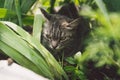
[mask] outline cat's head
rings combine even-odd
[[[75,38],[76,34],[76,30],[79,24],[80,20],[80,18],[74,20],[64,16],[56,14],[51,14],[47,13],[44,9],[41,9],[41,11],[46,19],[46,21],[43,28],[42,35],[44,44],[45,44],[51,48],[53,50],[60,50],[64,48],[69,46]]]

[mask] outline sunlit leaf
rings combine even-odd
[[[96,2],[96,3],[103,14],[110,25],[110,20],[105,6],[104,2],[101,0],[95,0]]]
[[[7,9],[3,8],[0,8],[0,14],[1,12],[0,17],[1,18],[11,18],[16,16],[16,13]]]
[[[41,33],[43,20],[41,15],[38,14],[36,15],[35,16],[33,28],[33,37],[39,40],[42,40],[41,39]],[[40,41],[40,42],[41,42],[42,41]]]
[[[10,27],[18,34],[19,34],[21,39],[19,40],[16,39],[18,38],[14,38],[15,32],[14,34],[13,32],[14,35],[11,35],[12,36],[14,37],[10,37],[9,37],[10,39],[8,40],[3,36],[1,36],[5,38],[4,39],[3,41],[7,43],[10,40],[10,41],[14,41],[13,42],[9,42],[8,44],[15,48],[16,50],[16,47],[19,52],[32,61],[34,61],[35,64],[39,66],[37,66],[41,71],[43,67],[43,71],[44,69],[46,73],[47,70],[48,75],[42,71],[42,75],[43,73],[45,77],[46,76],[52,79],[54,78],[52,77],[55,77],[59,79],[63,78],[62,77],[63,75],[65,79],[67,79],[67,75],[66,74],[59,64],[58,63],[50,53],[50,52],[43,47],[38,40],[39,39],[36,39],[23,30],[23,29],[16,25],[12,23],[8,22],[2,22],[8,25]],[[6,33],[6,35],[8,35],[10,36],[9,32],[8,34],[7,33]],[[41,60],[36,60],[39,59]],[[31,53],[31,57],[30,55]],[[38,62],[39,61],[41,62]],[[49,74],[50,73],[52,74]]]

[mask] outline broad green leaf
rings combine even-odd
[[[36,39],[30,35],[21,28],[14,24],[10,22],[2,22],[6,24],[11,28],[18,34],[22,37],[21,38],[31,45],[33,49],[38,50],[36,51],[40,53],[36,53],[40,55],[39,56],[43,57],[43,58],[49,66],[49,69],[53,76],[59,79],[63,79],[62,78],[63,75],[66,80],[68,79],[68,78],[66,74],[62,68],[50,53],[50,52],[43,47],[40,43],[38,39]]]
[[[73,66],[65,66],[64,68],[66,72],[74,72],[76,68]]]
[[[18,52],[24,56],[28,59],[38,67],[40,72],[42,75],[51,79],[53,79],[53,77],[50,71],[48,70],[50,70],[49,67],[40,55],[37,54],[35,50],[34,52],[34,50],[27,42],[20,38],[21,37],[16,35],[18,34],[16,34],[7,27],[4,25],[0,23],[0,38],[1,36],[0,40],[9,46],[13,48],[18,51]],[[28,68],[30,66],[29,64]]]
[[[43,20],[42,16],[39,14],[35,15],[35,16],[33,28],[33,37],[39,40],[41,40],[41,33]]]
[[[74,58],[70,57],[69,57],[65,59],[69,64],[75,64],[75,62]]]
[[[29,68],[30,69],[39,74],[42,74],[39,72],[39,68],[33,63],[22,55],[16,50],[6,44],[0,40],[0,49],[13,59],[18,63],[25,67]]]

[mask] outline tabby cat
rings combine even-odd
[[[62,55],[63,52],[65,56],[70,56],[74,54],[80,50],[81,50],[82,45],[81,44],[81,43],[83,39],[84,34],[88,31],[87,27],[82,24],[80,24],[84,22],[82,18],[80,17],[76,19],[72,19],[63,15],[57,14],[51,14],[47,13],[44,9],[41,9],[42,14],[43,14],[46,19],[46,23],[45,21],[42,32],[42,40],[41,40],[43,45],[52,53],[56,56],[57,55]]]

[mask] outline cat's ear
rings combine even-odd
[[[44,16],[47,20],[50,20],[51,18],[51,14],[47,13],[44,9],[40,8],[41,11]]]
[[[74,20],[67,24],[66,28],[69,29],[74,29],[80,24],[81,20],[81,18],[78,18]]]

